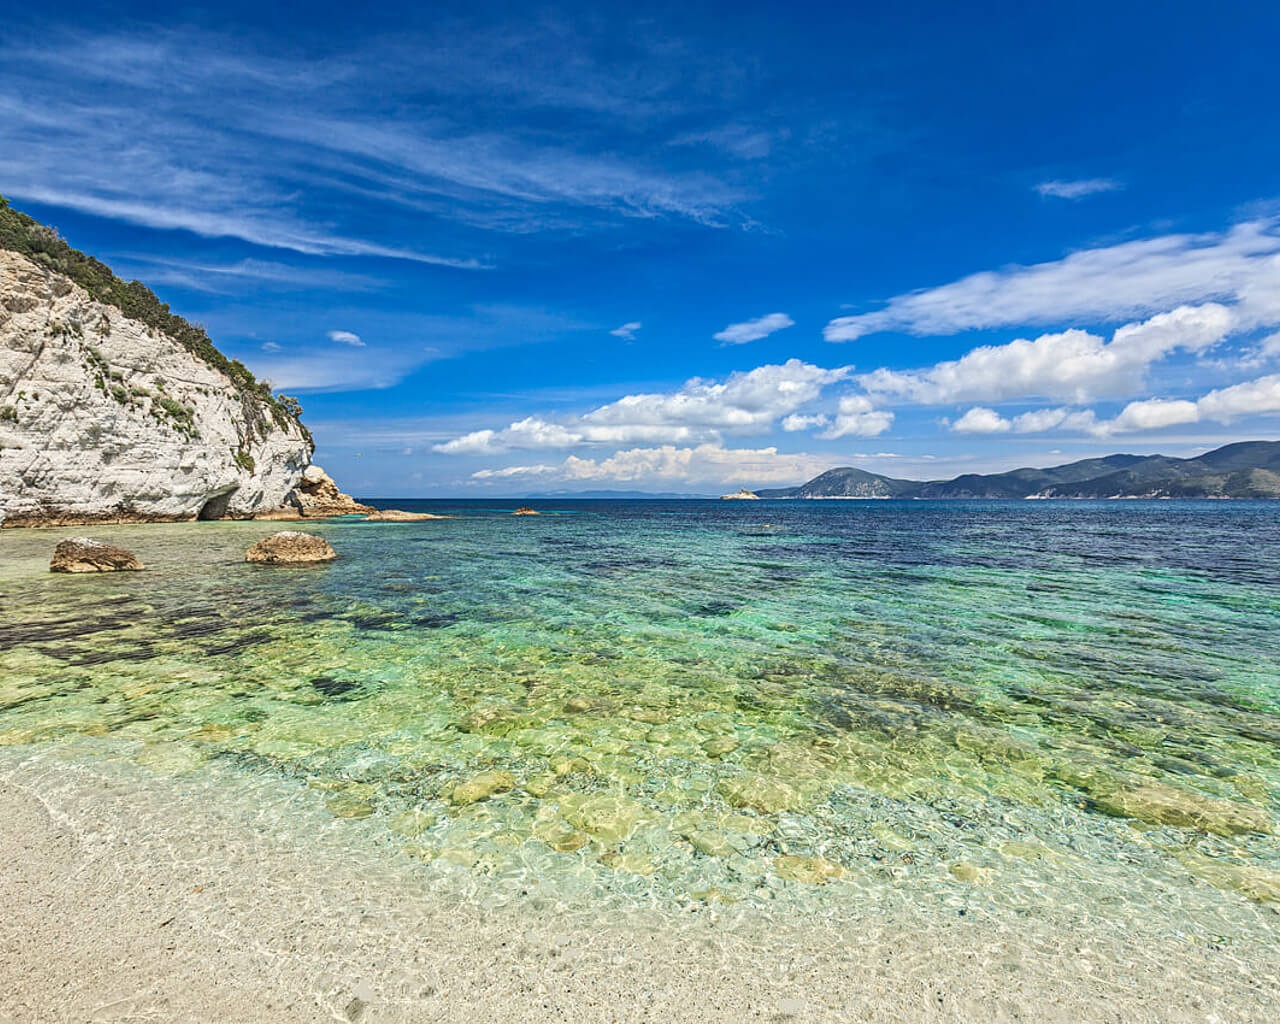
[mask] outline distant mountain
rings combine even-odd
[[[1236,442],[1192,459],[1120,454],[1043,469],[1023,468],[1000,474],[966,474],[947,481],[912,481],[892,478],[849,467],[833,469],[798,487],[757,491],[761,498],[819,499],[824,498],[889,498],[957,499],[972,498],[1280,498],[1280,441]]]
[[[796,488],[768,489],[755,491],[762,498],[885,498],[899,496],[909,489],[919,486],[917,482],[886,477],[849,466],[830,470]]]

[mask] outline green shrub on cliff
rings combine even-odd
[[[212,343],[204,329],[171,312],[167,303],[161,302],[150,289],[138,281],[124,282],[100,261],[73,248],[53,230],[10,206],[7,199],[0,195],[0,247],[20,253],[38,263],[68,277],[83,288],[96,300],[119,309],[127,316],[164,333],[209,365],[227,375],[242,393],[261,400],[282,428],[291,420],[297,423],[309,441],[310,434],[293,413],[293,406],[277,401],[266,382],[260,381],[238,360],[226,358]]]

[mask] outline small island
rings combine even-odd
[[[735,493],[722,495],[719,500],[761,500],[759,495],[744,487]]]

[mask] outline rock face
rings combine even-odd
[[[282,531],[255,543],[246,552],[245,561],[252,563],[276,565],[302,565],[331,561],[337,557],[336,553],[326,540],[315,535],[294,531]]]
[[[247,518],[259,509],[282,506],[310,460],[312,442],[293,414],[244,371],[219,356],[221,364],[245,375],[239,381],[171,336],[93,297],[72,279],[19,252],[0,247],[0,522],[5,526],[127,521],[180,521],[201,518]]]
[[[143,570],[144,566],[130,551],[86,537],[74,537],[59,542],[51,561],[50,571],[62,573],[87,573]]]
[[[360,514],[371,514],[377,511],[373,507],[358,503],[349,495],[342,493],[334,481],[318,465],[308,465],[296,486],[289,492],[288,503],[297,509],[302,516],[310,518]]]

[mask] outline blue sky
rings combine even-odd
[[[1280,8],[1254,3],[1197,4],[990,5],[810,5],[393,6],[220,4],[213,9],[63,4],[7,14],[0,55],[0,193],[206,326],[218,346],[302,401],[324,467],[361,495],[413,496],[613,488],[700,492],[799,482],[835,464],[918,478],[1050,463],[1117,450],[1189,454],[1235,439],[1280,437],[1280,78]]]

